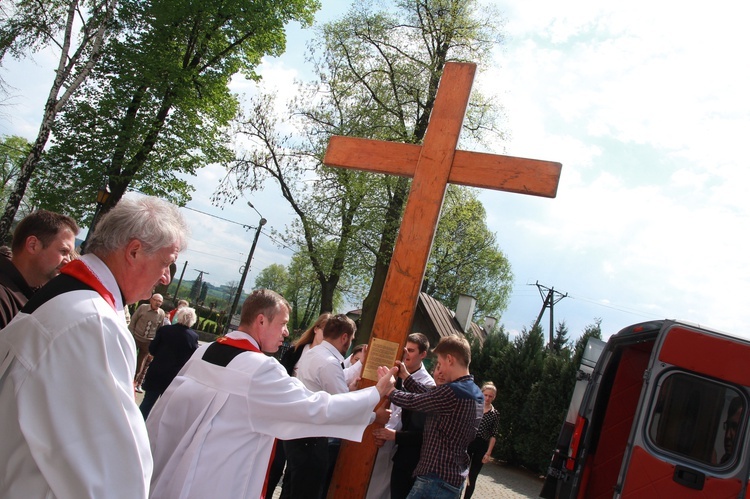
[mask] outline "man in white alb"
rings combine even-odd
[[[366,426],[374,420],[373,410],[383,394],[393,387],[397,368],[385,369],[376,387],[340,395],[309,391],[298,379],[290,377],[278,361],[262,352],[274,353],[288,334],[287,325],[291,308],[285,299],[271,290],[261,289],[253,292],[243,304],[239,328],[213,343],[199,348],[154,407],[147,421],[147,426],[154,458],[154,470],[151,495],[161,499],[223,497],[235,499],[262,497],[275,439],[289,439],[326,435],[360,441]]]
[[[13,321],[0,334],[0,423],[2,427],[2,443],[0,447],[0,495],[3,499],[54,498],[113,498],[146,499],[152,471],[152,460],[145,424],[134,398],[132,381],[136,367],[135,343],[125,323],[124,305],[148,298],[158,282],[168,286],[170,279],[169,269],[187,240],[188,228],[176,207],[157,198],[127,195],[101,219],[87,245],[88,253],[62,267],[61,273],[32,296]]]

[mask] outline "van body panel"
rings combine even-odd
[[[659,353],[659,360],[671,365],[680,367],[739,385],[750,386],[750,345],[738,339],[734,339],[718,333],[714,334],[706,331],[696,331],[680,326],[674,326],[667,331],[665,339]]]
[[[604,418],[599,430],[600,434],[595,451],[588,457],[591,469],[587,497],[594,498],[612,498],[613,485],[617,480],[633,424],[635,413],[633,409],[637,404],[641,393],[643,381],[643,373],[649,362],[650,350],[640,344],[623,346]]]
[[[654,456],[642,447],[636,446],[633,451],[633,459],[624,483],[621,498],[626,499],[694,498],[709,499],[737,498],[742,488],[742,482],[738,479],[717,479],[713,477],[704,475],[698,470],[688,470],[683,473],[689,483],[692,477],[696,478],[696,482],[700,484],[700,490],[677,483],[675,479],[676,465],[662,460]],[[701,484],[700,475],[704,478]]]

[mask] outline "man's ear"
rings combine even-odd
[[[30,254],[35,254],[41,251],[44,246],[41,241],[35,235],[31,235],[26,238],[24,246],[26,251]]]
[[[449,366],[453,366],[456,365],[456,358],[451,354],[447,354],[445,358]]]
[[[142,257],[144,249],[142,243],[137,239],[133,239],[125,246],[125,257],[126,261],[129,265],[133,266],[138,258]]]

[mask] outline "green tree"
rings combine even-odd
[[[376,11],[372,2],[358,2],[342,19],[323,25],[311,46],[310,58],[317,76],[291,105],[290,117],[279,118],[270,113],[270,97],[264,95],[253,101],[251,118],[240,127],[256,146],[234,164],[216,197],[231,199],[237,191],[260,188],[268,177],[277,182],[299,218],[286,239],[288,245],[305,249],[321,287],[321,311],[330,310],[337,285],[348,291],[368,289],[363,305],[362,323],[358,331],[358,341],[368,339],[388,268],[410,182],[406,178],[375,175],[323,167],[321,161],[330,134],[358,136],[418,144],[423,139],[445,63],[451,61],[487,62],[489,51],[498,40],[496,16],[490,11],[480,11],[475,0],[404,0],[379,3],[384,9]],[[477,141],[486,134],[500,135],[494,127],[496,107],[474,91],[465,128]],[[281,132],[278,124],[296,125],[295,133]],[[366,287],[356,281],[366,279]]]
[[[520,434],[514,446],[517,451],[519,461],[532,469],[543,472],[548,466],[563,422],[566,414],[576,377],[571,377],[569,368],[572,364],[568,355],[559,355],[555,353],[548,353],[544,358],[541,372],[539,377],[531,386],[521,412]]]
[[[568,328],[565,321],[561,321],[556,329],[554,338],[550,346],[551,351],[559,354],[563,353],[563,351],[568,345]]]
[[[488,59],[489,50],[500,40],[494,13],[487,10],[481,11],[478,2],[467,0],[401,0],[393,2],[389,11],[371,12],[366,5],[353,9],[343,20],[324,26],[325,51],[318,63],[333,77],[328,80],[330,90],[352,109],[357,119],[344,122],[335,133],[420,144],[424,137],[445,63],[451,61],[470,61],[478,63],[480,71]],[[376,315],[410,183],[407,179],[384,177],[367,190],[375,196],[370,204],[381,208],[372,211],[368,219],[360,224],[365,230],[359,236],[360,244],[371,252],[370,265],[372,270],[369,290],[364,298],[358,334],[362,341],[368,338]],[[490,135],[497,139],[500,134],[495,127],[496,108],[476,90],[472,95],[464,129],[478,142]],[[331,113],[318,108],[311,116],[329,117]]]
[[[468,338],[471,344],[472,359],[470,369],[476,383],[480,386],[486,382],[491,381],[497,386],[499,391],[498,398],[498,403],[504,396],[504,379],[500,373],[502,359],[508,354],[507,350],[512,343],[503,325],[500,325],[497,330],[489,333],[482,344],[472,336]]]
[[[294,330],[305,329],[318,317],[321,307],[321,289],[316,273],[312,267],[311,260],[304,252],[294,254],[288,268],[289,276],[289,292],[285,295],[292,305],[293,309],[291,321]]]
[[[208,292],[208,283],[204,282],[203,282],[201,287],[200,289],[200,293],[197,301],[202,305],[205,303]]]
[[[260,272],[255,281],[255,288],[258,289],[263,288],[272,290],[284,295],[285,295],[289,287],[289,274],[285,266],[278,264],[271,264],[260,271]]]
[[[0,204],[5,204],[19,175],[23,163],[32,145],[25,139],[18,136],[5,136],[0,143]]]
[[[477,299],[474,317],[492,316],[499,317],[507,307],[513,280],[510,263],[497,246],[496,236],[486,227],[486,211],[477,197],[477,190],[452,185],[448,188],[441,216],[425,274],[426,292],[443,302],[449,308],[455,311],[460,293],[469,293]]]
[[[8,197],[5,210],[0,220],[0,240],[5,240],[22,200],[49,138],[56,117],[89,77],[102,54],[105,42],[113,32],[115,11],[118,0],[47,0],[42,2],[34,0],[20,0],[12,2],[12,7],[0,9],[0,63],[9,55],[20,59],[29,53],[52,47],[60,51],[54,79],[46,100],[41,123],[35,140],[20,168],[12,191]],[[73,28],[79,26],[80,30],[76,36]]]
[[[240,124],[240,132],[257,145],[236,160],[214,196],[214,201],[219,204],[236,199],[241,191],[261,189],[266,179],[270,178],[277,182],[282,194],[297,216],[288,231],[278,235],[287,246],[295,248],[309,259],[309,267],[320,291],[319,297],[315,300],[320,306],[320,312],[333,310],[336,291],[345,273],[345,265],[356,226],[355,217],[365,196],[362,182],[345,181],[347,177],[361,177],[365,174],[348,171],[336,171],[321,166],[322,144],[307,142],[303,144],[293,135],[281,135],[280,128],[296,121],[292,118],[283,121],[273,113],[274,97],[270,94],[262,94],[251,100],[252,117]],[[311,188],[306,181],[311,175],[315,176],[316,189]],[[316,132],[300,128],[299,133],[316,135]]]
[[[192,284],[190,291],[188,296],[191,303],[197,302],[200,295],[203,282],[202,275],[203,277],[203,273],[200,273],[196,279]]]
[[[544,336],[542,330],[538,326],[529,330],[524,328],[516,338],[504,348],[499,357],[491,378],[500,388],[498,408],[501,417],[500,434],[496,444],[497,453],[502,459],[513,464],[518,464],[523,460],[519,447],[526,432],[523,410],[528,396],[534,383],[539,379],[543,370],[544,352]]]
[[[38,192],[50,206],[66,204],[71,198],[81,204],[84,198],[93,199],[95,189],[107,178],[112,193],[100,214],[114,206],[129,187],[182,204],[189,199],[190,189],[183,174],[193,175],[202,165],[227,162],[232,155],[227,145],[230,140],[228,125],[238,111],[238,102],[228,89],[230,78],[240,72],[250,78],[257,78],[255,70],[264,55],[280,55],[285,47],[284,25],[293,19],[308,26],[319,3],[315,0],[281,0],[270,2],[228,2],[224,0],[189,0],[176,3],[171,0],[153,0],[149,2],[131,0],[123,3],[120,19],[124,33],[108,43],[106,54],[81,93],[64,111],[55,129],[56,145],[49,150],[46,175],[38,180],[42,188]],[[77,215],[83,220],[91,215],[89,204],[83,203]]]

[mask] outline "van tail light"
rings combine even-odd
[[[570,455],[569,455],[565,465],[567,470],[572,471],[575,466],[576,456],[577,456],[581,438],[585,429],[587,421],[584,417],[578,416],[570,444]]]

